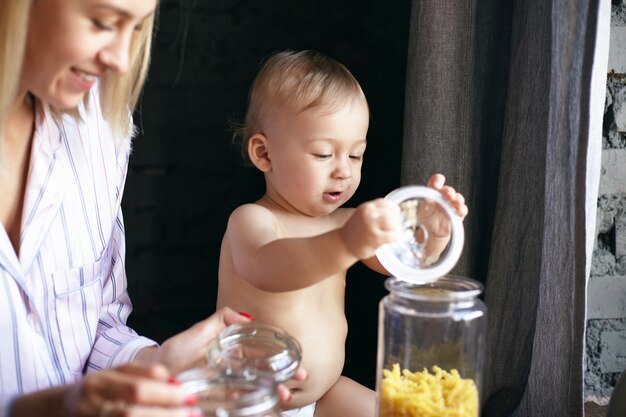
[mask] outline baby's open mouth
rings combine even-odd
[[[335,191],[337,192],[326,192],[325,194],[329,200],[330,200],[334,202],[338,201],[342,198],[343,192],[339,191]]]

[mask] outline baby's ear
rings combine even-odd
[[[257,168],[263,172],[268,172],[271,168],[271,161],[269,157],[268,150],[268,141],[266,136],[260,133],[256,133],[249,138],[248,143],[248,154],[251,161]]]

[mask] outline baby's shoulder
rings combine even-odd
[[[276,220],[273,212],[264,206],[254,203],[248,203],[250,204],[245,204],[236,208],[231,214],[228,221],[229,227],[240,225],[253,226],[257,226],[265,224],[274,224]]]
[[[269,215],[273,213],[270,210],[264,206],[257,203],[248,203],[242,205],[238,207],[231,213],[231,217],[236,216],[245,215],[250,213],[255,214],[264,214]]]

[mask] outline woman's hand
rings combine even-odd
[[[288,388],[284,385],[281,384],[277,386],[277,391],[280,401],[279,405],[281,409],[289,408],[290,402],[292,400],[293,396]],[[302,368],[299,368],[293,378],[295,380],[300,381],[304,381],[308,379],[308,374],[306,370]]]
[[[159,347],[144,348],[135,357],[136,362],[147,364],[161,364],[166,366],[173,375],[189,369],[201,366],[206,366],[206,350],[211,341],[228,325],[251,322],[251,316],[246,313],[239,313],[225,306],[206,319],[197,323],[188,329],[168,339]]]
[[[168,339],[158,348],[145,348],[136,355],[135,361],[146,364],[154,364],[158,363],[166,366],[172,374],[178,374],[184,370],[207,365],[206,350],[211,341],[228,325],[246,323],[252,321],[253,317],[246,313],[239,313],[225,306],[206,319],[197,323],[188,329]],[[292,395],[287,387],[279,385],[277,390],[282,406],[288,405]],[[305,369],[299,368],[294,376],[294,380],[305,380],[309,377]]]
[[[148,416],[161,417],[198,417],[202,414],[192,407],[199,401],[197,395],[185,393],[166,368],[162,366],[148,366],[136,364],[128,364],[121,367],[90,373],[77,383],[44,390],[18,397],[12,404],[12,417],[50,416],[79,417],[114,417],[121,416],[132,417]]]

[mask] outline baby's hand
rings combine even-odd
[[[384,244],[398,240],[400,238],[402,229],[400,212],[400,208],[395,204],[381,198],[359,205],[340,231],[348,250],[359,259],[368,259],[375,255],[376,250]]]
[[[423,200],[417,206],[417,210],[413,212],[413,216],[411,224],[418,226],[413,232],[415,242],[419,244],[421,248],[421,261],[423,265],[430,265],[436,262],[439,258],[449,242],[452,229],[452,221],[444,207],[434,201],[428,200]],[[445,185],[445,177],[441,174],[434,174],[428,181],[427,186],[440,192],[443,198],[451,204],[462,220],[467,214],[469,210],[465,204],[465,199],[463,195],[456,192],[454,188]]]
[[[468,208],[465,204],[465,199],[463,195],[457,192],[454,188],[445,185],[445,176],[438,173],[431,176],[427,184],[427,186],[435,189],[440,191],[443,197],[453,205],[461,219],[464,219],[468,213]]]
[[[428,201],[421,204],[418,210],[418,215],[420,223],[424,225],[429,232],[431,237],[449,237],[451,230],[450,220],[448,216],[441,206],[433,202]],[[465,199],[463,195],[455,191],[455,189],[449,186],[444,186],[445,182],[445,177],[441,174],[434,174],[429,180],[427,184],[428,186],[441,192],[443,198],[452,204],[456,210],[457,214],[463,219],[468,214],[468,209],[465,203]]]

